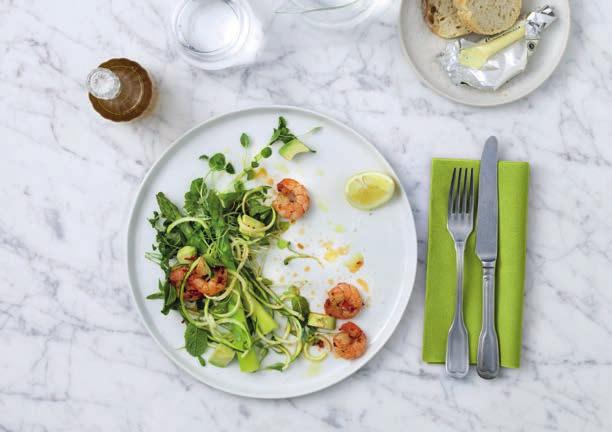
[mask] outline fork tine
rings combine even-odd
[[[462,188],[462,178],[464,174],[464,169],[460,167],[457,185],[457,192],[456,197],[455,212],[460,214],[462,211],[461,204],[462,206],[462,199],[464,191],[465,188]]]
[[[448,215],[450,215],[453,211],[454,195],[453,197],[454,192],[454,188],[456,173],[457,169],[455,168],[454,167],[453,171],[450,188],[449,192],[448,205]]]
[[[468,168],[466,168],[465,171],[463,187],[462,206],[462,213],[467,215],[468,211],[468,206],[469,193],[467,181],[468,177]]]
[[[474,172],[473,167],[470,171],[470,206],[469,213],[473,215],[474,209],[474,197],[473,170]]]

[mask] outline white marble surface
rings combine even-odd
[[[522,101],[496,109],[475,109],[448,102],[420,84],[403,57],[397,36],[398,0],[375,19],[352,31],[331,32],[312,29],[295,16],[272,16],[274,2],[256,0],[265,15],[266,42],[253,65],[212,73],[192,69],[177,57],[168,38],[168,20],[174,0],[2,1],[0,7],[0,134],[2,138],[0,242],[0,431],[217,430],[287,430],[289,425],[305,430],[442,431],[505,430],[612,431],[612,288],[608,274],[612,268],[612,57],[610,53],[612,6],[608,1],[573,2],[573,36],[560,68],[542,88]],[[370,138],[396,167],[414,208],[420,244],[420,260],[416,288],[402,323],[384,350],[358,374],[326,391],[294,400],[256,401],[227,395],[193,380],[166,359],[143,328],[129,296],[124,259],[124,228],[132,197],[148,168],[180,133],[212,115],[243,107],[275,103],[309,107],[342,120]],[[489,383],[472,375],[464,381],[449,381],[440,368],[420,362],[429,163],[432,156],[478,157],[484,138],[492,132],[502,138],[504,158],[530,161],[532,165],[523,355],[523,367]],[[150,69],[160,89],[159,106],[151,118],[129,124],[109,124],[89,107],[83,82],[88,70],[105,59],[119,56],[131,57]]]

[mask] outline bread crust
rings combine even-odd
[[[477,12],[479,10],[473,7],[474,3],[478,2],[495,1],[493,0],[452,0],[457,10],[457,16],[465,27],[474,33],[485,35],[493,35],[504,31],[514,25],[520,14],[522,4],[522,0],[506,0],[514,7],[509,9],[514,13],[508,15],[508,17],[502,17],[498,16],[498,21],[495,25],[484,22],[493,20],[487,20]]]
[[[452,0],[422,0],[422,12],[423,18],[432,32],[441,37],[446,38],[455,38],[466,34],[470,32],[468,28],[462,24],[456,14]],[[448,2],[448,7],[453,9],[452,15],[442,15],[440,10],[436,7],[439,3],[444,1]],[[444,21],[451,24],[447,25],[440,24]]]

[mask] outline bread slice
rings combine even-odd
[[[444,38],[452,38],[461,36],[469,33],[469,30],[462,24],[457,15],[457,11],[452,0],[422,0],[422,10],[425,21],[431,30],[436,34]]]
[[[463,25],[476,34],[491,35],[499,33],[511,27],[517,20],[520,14],[522,4],[522,0],[454,0],[458,16]]]

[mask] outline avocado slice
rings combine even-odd
[[[256,300],[252,298],[254,318],[257,326],[261,332],[265,335],[278,328],[278,324],[271,314],[266,311],[264,307]]]
[[[240,370],[243,372],[250,373],[254,372],[258,370],[260,366],[260,362],[254,347],[253,347],[246,352],[242,354],[238,354],[238,359]]]
[[[252,237],[263,237],[265,232],[265,225],[258,220],[245,214],[238,217],[239,232],[247,236]]]
[[[331,330],[336,329],[336,318],[323,314],[322,314],[312,312],[307,315],[308,317],[307,323],[309,326]]]
[[[315,153],[316,151],[312,149],[307,146],[301,141],[296,138],[284,144],[279,150],[280,155],[287,160],[292,160],[297,154],[310,152]]]
[[[218,344],[211,356],[210,355],[209,362],[213,365],[219,367],[226,367],[233,359],[235,355],[234,350],[227,346],[222,344]]]
[[[185,246],[178,250],[177,256],[177,260],[179,264],[189,264],[193,262],[196,258],[198,254],[196,248],[192,246]]]

